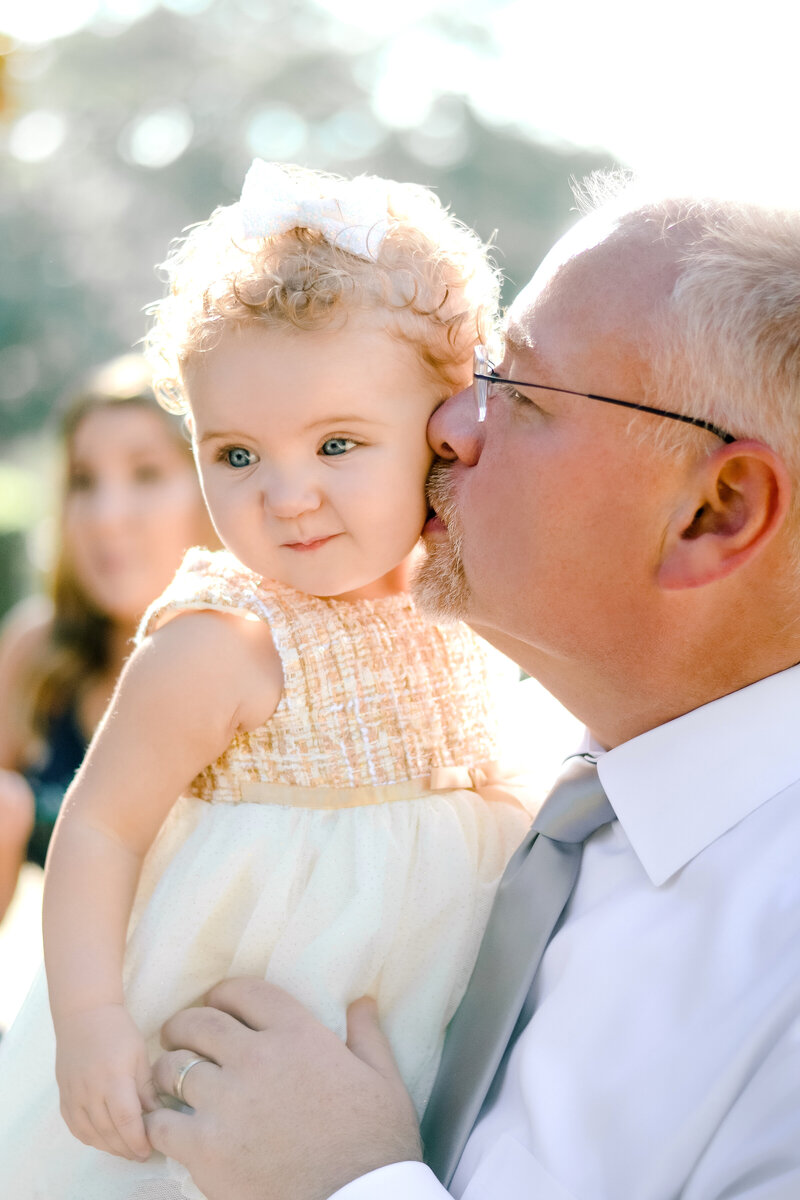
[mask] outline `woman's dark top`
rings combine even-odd
[[[88,745],[78,724],[75,710],[71,707],[63,713],[51,719],[42,760],[36,767],[22,773],[32,790],[35,801],[35,824],[27,847],[26,860],[43,866],[55,822],[66,790],[83,759]]]

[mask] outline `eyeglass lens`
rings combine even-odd
[[[486,417],[489,385],[489,379],[477,377],[493,373],[493,367],[489,359],[486,346],[478,345],[474,347],[473,360],[473,390],[478,412],[478,422],[484,422]]]

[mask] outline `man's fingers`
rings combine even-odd
[[[196,1007],[179,1011],[164,1024],[161,1033],[161,1042],[166,1050],[188,1049],[215,1062],[220,1062],[223,1057],[228,1061],[239,1060],[241,1056],[246,1055],[250,1031],[232,1016],[213,1007]]]
[[[229,1014],[251,1029],[261,1031],[277,1025],[284,1025],[307,1016],[307,1011],[302,1004],[280,987],[258,978],[242,977],[221,981],[205,997],[206,1005]]]
[[[198,1138],[202,1137],[202,1128],[196,1115],[180,1112],[167,1108],[161,1108],[154,1112],[145,1114],[144,1121],[147,1134],[152,1147],[163,1154],[185,1164],[193,1155],[196,1160],[198,1145]]]
[[[191,1051],[179,1050],[162,1054],[155,1064],[153,1070],[155,1085],[159,1093],[181,1099],[177,1092],[179,1079],[183,1102],[193,1108],[202,1107],[203,1102],[215,1085],[219,1075],[219,1066],[208,1060],[197,1061],[198,1056]]]
[[[349,1006],[347,1014],[347,1047],[361,1060],[389,1081],[400,1080],[399,1072],[389,1043],[378,1022],[377,1008],[373,999],[369,997],[363,997]]]

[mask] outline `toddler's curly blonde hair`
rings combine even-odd
[[[146,340],[146,354],[152,366],[156,393],[164,407],[175,412],[188,411],[184,371],[194,356],[214,347],[230,325],[284,327],[313,331],[344,323],[349,314],[383,312],[385,332],[415,347],[424,366],[442,383],[445,394],[467,383],[473,344],[491,339],[496,326],[500,276],[479,237],[450,214],[428,187],[371,178],[370,184],[386,197],[386,213],[376,213],[386,231],[367,259],[352,253],[315,229],[300,226],[261,237],[244,237],[238,205],[217,208],[208,220],[193,227],[172,248],[164,266],[169,280],[169,293],[149,309],[155,319]],[[327,187],[346,195],[349,184],[338,176],[293,166],[281,168],[301,187],[324,197]]]

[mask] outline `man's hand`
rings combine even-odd
[[[153,1067],[157,1090],[174,1095],[179,1071],[199,1054],[211,1061],[198,1063],[184,1076],[184,1098],[194,1111],[188,1113],[162,1109],[145,1117],[152,1146],[184,1164],[209,1200],[323,1200],[350,1181],[385,1164],[422,1158],[416,1114],[397,1070],[388,1042],[378,1026],[374,1003],[365,997],[349,1007],[347,1046],[286,992],[261,980],[239,979],[222,982],[208,994],[207,1007],[182,1010],[165,1025],[161,1039],[167,1050]]]

